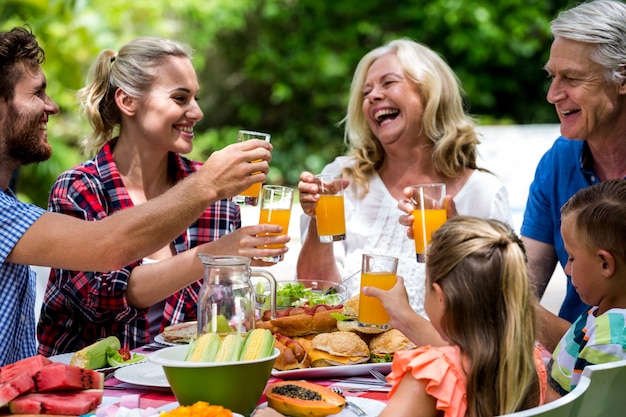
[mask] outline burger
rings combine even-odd
[[[317,334],[313,339],[301,338],[295,338],[305,349],[310,359],[311,367],[320,367],[342,365],[351,365],[368,362],[370,357],[370,351],[366,342],[353,332],[341,331]]]
[[[409,340],[403,333],[396,329],[391,329],[383,333],[375,336],[370,341],[369,346],[371,357],[371,362],[391,362],[395,352],[413,349],[417,347],[414,343]]]

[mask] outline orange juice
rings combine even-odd
[[[269,236],[284,235],[288,233],[288,229],[290,220],[291,209],[284,209],[262,208],[260,211],[260,215],[259,224],[276,224],[282,226],[283,232],[279,234],[277,233],[268,233]],[[283,247],[286,245],[284,244],[278,244],[274,245],[266,245],[262,247],[271,249]]]
[[[418,209],[413,211],[414,220],[413,225],[414,237],[416,249],[416,254],[424,254],[425,248],[431,240],[432,233],[440,227],[446,222],[447,218],[446,209],[424,209],[425,219],[422,223],[421,210]],[[424,231],[422,227],[423,222],[425,227]]]
[[[253,197],[258,198],[260,193],[261,187],[261,183],[256,183],[250,186],[250,187],[239,194],[239,195],[247,197]]]
[[[250,187],[239,194],[241,196],[258,198],[260,193],[261,187],[261,183],[256,183],[250,186]],[[260,162],[263,160],[253,160],[255,161],[250,161],[253,162]],[[251,174],[254,175],[259,173],[261,172],[255,172]]]
[[[359,310],[358,319],[359,323],[375,325],[387,325],[389,321],[389,316],[378,299],[370,296],[366,296],[361,293],[359,297]],[[386,290],[392,289],[396,282],[396,274],[391,272],[368,272],[361,274],[361,287],[366,286],[371,286]]]
[[[316,217],[318,233],[321,236],[345,235],[346,231],[345,222],[344,198],[343,195],[329,195],[321,194],[316,209]]]

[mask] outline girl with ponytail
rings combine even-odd
[[[526,268],[526,256],[522,243],[509,226],[500,221],[458,216],[448,220],[433,236],[426,265],[426,282],[425,309],[433,326],[448,345],[439,347],[426,346],[410,351],[396,353],[389,379],[394,385],[389,404],[381,416],[412,415],[408,410],[432,410],[432,415],[477,417],[501,415],[537,406],[544,402],[547,375],[539,351],[535,347],[535,311]]]

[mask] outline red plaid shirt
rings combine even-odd
[[[147,315],[148,309],[139,309],[129,306],[125,294],[130,274],[133,268],[141,264],[140,260],[119,270],[101,273],[52,269],[43,302],[37,333],[39,343],[38,352],[46,356],[76,351],[100,338],[112,335],[117,335],[123,346],[130,349],[149,343],[151,337]],[[115,145],[115,139],[105,145],[95,158],[85,162],[63,173],[56,181],[52,188],[49,201],[49,210],[88,220],[101,219],[113,213],[133,206],[112,156],[112,150]],[[176,254],[215,239],[241,226],[241,215],[238,205],[222,200],[208,207],[201,217],[173,242]],[[161,330],[167,325],[184,321],[195,320],[197,315],[196,304],[202,276],[198,281],[165,299]],[[170,153],[170,165],[178,182],[198,169],[201,164]]]

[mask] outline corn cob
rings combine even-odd
[[[240,354],[239,360],[254,360],[264,358],[271,355],[274,349],[274,342],[275,336],[267,329],[255,329],[247,333],[243,347]]]
[[[214,361],[220,342],[218,334],[214,333],[205,333],[195,340],[190,346],[186,359],[187,361],[198,362],[210,362]]]
[[[242,345],[243,345],[243,338],[238,334],[233,333],[228,335],[221,340],[220,346],[214,360],[216,362],[224,362],[237,361],[239,357]]]
[[[119,339],[115,336],[109,336],[109,337],[102,339],[74,353],[70,360],[70,365],[77,366],[86,369],[99,369],[107,366],[107,349],[110,348],[116,351],[120,349],[121,345]]]

